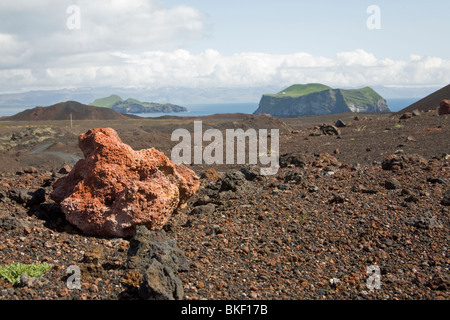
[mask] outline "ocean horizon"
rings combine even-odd
[[[253,114],[257,109],[259,105],[259,102],[245,102],[241,103],[220,103],[198,104],[191,104],[183,105],[189,110],[188,112],[166,113],[146,113],[134,114],[141,117],[149,117],[154,118],[168,115],[172,116],[185,117],[185,116],[189,117],[206,116],[214,114],[227,113],[238,113]],[[421,98],[395,98],[393,99],[386,99],[388,106],[392,112],[397,112],[417,101]],[[22,107],[14,107],[10,108],[4,107],[0,107],[0,116],[11,116],[30,108]]]
[[[148,113],[134,114],[141,117],[159,117],[168,115],[173,116],[186,117],[206,116],[214,114],[227,113],[238,113],[253,114],[258,108],[260,102],[250,102],[248,103],[222,103],[200,104],[194,104],[184,106],[189,110],[188,112],[168,113]],[[386,99],[388,106],[392,112],[397,112],[417,101],[422,98],[395,98],[393,99]]]

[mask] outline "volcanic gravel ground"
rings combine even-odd
[[[280,137],[281,167],[275,176],[260,176],[258,167],[238,166],[191,166],[201,178],[202,184],[198,192],[189,202],[164,228],[168,237],[174,239],[190,261],[189,271],[177,273],[184,286],[184,299],[449,299],[449,240],[450,167],[447,118],[428,113],[405,120],[387,116],[353,119],[354,115],[336,115],[319,118],[284,119]],[[130,239],[85,236],[67,222],[62,212],[49,198],[52,183],[67,173],[68,167],[59,171],[64,162],[52,155],[29,153],[34,149],[50,142],[55,142],[48,150],[79,155],[79,150],[74,150],[77,134],[86,131],[84,127],[69,128],[53,127],[54,133],[40,129],[40,141],[36,137],[36,130],[10,126],[1,128],[4,163],[0,180],[0,265],[15,262],[29,263],[46,262],[54,266],[33,283],[24,283],[14,286],[0,277],[0,299],[138,299],[137,285],[139,277],[127,262]],[[126,128],[126,124],[117,124],[119,135],[134,148],[148,146],[148,141],[166,151],[175,144],[170,141],[171,124],[142,120],[140,129]],[[318,130],[317,124],[334,122],[340,116],[347,124],[340,136],[310,135]],[[81,269],[81,289],[69,289],[67,285],[70,275],[66,270],[73,264]],[[368,280],[374,278],[367,268],[379,268],[381,289],[374,288]],[[210,127],[227,128],[229,119],[209,123]],[[88,123],[88,127],[98,127],[99,123]],[[16,130],[15,136],[8,133]]]
[[[169,237],[174,238],[191,262],[190,271],[178,274],[184,285],[186,299],[449,299],[448,256],[450,217],[448,207],[442,204],[450,179],[449,160],[433,159],[424,162],[405,160],[405,168],[398,170],[383,170],[380,165],[357,168],[336,162],[330,155],[322,155],[306,168],[282,168],[276,176],[264,177],[250,167],[242,171],[254,173],[248,176],[227,173],[217,180],[202,179],[202,185],[198,193],[190,202],[165,228]],[[7,196],[9,189],[25,186],[30,190],[37,190],[59,176],[42,173],[2,179],[1,228],[0,260],[2,264],[19,261],[24,263],[47,262],[54,266],[35,286],[13,286],[4,280],[0,279],[0,299],[134,299],[139,297],[123,282],[127,271],[126,261],[129,239],[106,239],[84,236],[66,222],[64,216],[49,199],[39,205],[19,204]],[[69,265],[85,266],[86,254],[100,246],[104,252],[98,268],[84,268],[81,290],[69,290],[66,285]],[[381,289],[370,290],[367,286],[367,266],[378,265],[381,273]],[[399,182],[395,189],[388,189],[385,181],[394,178]],[[52,187],[44,187],[48,195]]]

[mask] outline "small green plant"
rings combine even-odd
[[[361,132],[365,130],[366,128],[366,126],[359,126],[355,128],[354,131],[359,132]]]
[[[44,262],[44,263],[25,264],[17,262],[18,263],[11,263],[6,265],[0,266],[0,277],[4,278],[14,285],[17,285],[20,281],[20,276],[24,273],[32,277],[41,277],[44,273],[52,268],[52,265],[48,264]]]
[[[297,218],[298,222],[302,223],[306,221],[306,219],[310,218],[309,217],[309,214],[305,213],[301,213],[303,214],[298,214]]]
[[[404,125],[400,123],[396,123],[394,126],[395,129],[400,129],[404,127]]]

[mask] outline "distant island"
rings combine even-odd
[[[253,114],[260,114],[264,113],[280,117],[332,114],[347,112],[390,112],[385,99],[368,86],[360,89],[334,89],[328,86],[317,83],[311,83],[309,84],[295,84],[276,94],[264,94],[260,100],[259,107]]]
[[[138,114],[141,113],[166,113],[185,112],[189,111],[184,107],[168,103],[164,104],[157,103],[151,102],[142,102],[136,99],[130,98],[123,100],[120,96],[116,95],[112,95],[104,98],[97,99],[93,102],[89,104],[92,106],[109,108],[113,110],[123,114],[134,113]]]

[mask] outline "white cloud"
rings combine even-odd
[[[408,61],[385,59],[378,59],[374,55],[359,49],[349,52],[338,53],[333,57],[314,56],[307,53],[298,53],[287,55],[274,55],[262,53],[244,53],[228,56],[224,56],[214,50],[209,49],[198,55],[192,54],[185,50],[177,50],[169,52],[158,51],[133,54],[116,53],[115,56],[122,59],[122,63],[116,69],[119,74],[126,76],[133,76],[125,82],[135,85],[148,86],[258,86],[280,83],[285,84],[294,83],[321,82],[336,86],[385,85],[412,85],[443,84],[450,81],[450,61],[435,57],[414,57]]]
[[[0,5],[0,88],[4,93],[39,88],[77,87],[96,86],[138,87],[173,86],[198,87],[231,87],[244,86],[251,87],[271,85],[285,86],[294,83],[320,82],[333,86],[397,85],[402,86],[433,85],[443,85],[450,82],[450,60],[412,54],[408,60],[396,60],[378,57],[362,49],[338,53],[328,56],[316,56],[306,52],[287,54],[270,54],[259,52],[246,52],[230,55],[223,55],[216,50],[210,49],[196,55],[185,49],[190,42],[203,38],[208,31],[207,16],[189,6],[168,7],[156,0],[103,0],[99,1],[83,0],[74,1],[48,0],[33,1],[21,0],[1,0]],[[69,30],[65,24],[68,18],[67,7],[74,3],[80,7],[81,29]]]
[[[30,58],[32,53],[32,49],[24,42],[18,40],[14,35],[8,34],[0,33],[0,68],[4,68],[20,66],[25,61]]]
[[[156,87],[174,86],[191,87],[235,87],[239,86],[250,87],[273,85],[283,86],[295,83],[321,82],[332,86],[349,87],[383,85],[415,86],[420,85],[443,85],[450,82],[450,61],[437,57],[413,56],[407,61],[377,58],[373,55],[362,50],[338,53],[332,57],[313,56],[307,53],[298,53],[286,55],[276,55],[261,53],[243,53],[227,56],[221,55],[218,51],[210,49],[198,54],[193,54],[183,48],[171,51],[151,51],[139,53],[130,53],[122,52],[75,55],[64,66],[62,58],[56,62],[56,66],[45,68],[0,70],[0,86],[7,88],[11,86],[71,87],[75,86]]]
[[[205,26],[206,16],[197,10],[187,6],[180,6],[172,8],[167,7],[157,0],[104,0],[98,1],[80,0],[73,3],[59,0],[29,1],[25,0],[2,0],[0,8],[0,40],[2,44],[7,41],[8,46],[0,46],[0,57],[4,57],[9,51],[14,50],[10,56],[17,51],[16,47],[20,44],[22,51],[32,50],[32,54],[27,61],[19,60],[24,64],[35,64],[52,66],[54,58],[68,57],[73,54],[89,54],[101,52],[144,50],[171,50],[187,44],[191,41],[200,39],[207,33]],[[79,29],[70,30],[67,26],[67,20],[71,18],[73,12],[67,11],[70,4],[79,7]],[[14,66],[19,62],[15,60],[3,60],[1,66]]]

